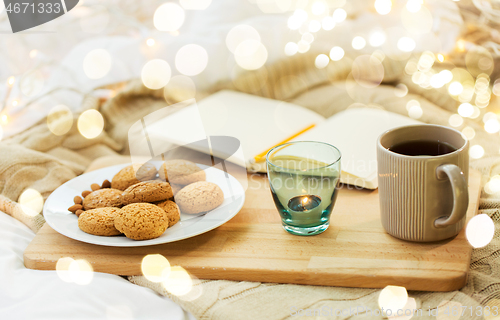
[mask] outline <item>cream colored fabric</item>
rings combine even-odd
[[[87,140],[79,134],[75,124],[68,134],[60,137],[53,135],[44,122],[0,144],[0,209],[23,222],[36,232],[44,221],[42,216],[28,217],[17,207],[15,202],[26,188],[36,189],[45,197],[62,183],[82,173],[92,160],[104,156],[127,152],[127,132],[130,125],[145,115],[165,106],[165,97],[171,104],[188,97],[181,92],[168,90],[152,91],[143,87],[138,80],[124,85],[115,98],[103,104],[88,99],[86,107],[99,109],[105,119],[105,131],[98,138]],[[282,61],[273,66],[240,76],[231,82],[218,84],[209,92],[214,92],[220,89],[232,89],[276,99],[290,101],[308,108],[328,117],[350,106],[365,105],[389,110],[407,116],[406,103],[411,100],[418,100],[423,111],[421,121],[446,125],[452,110],[456,110],[458,103],[454,100],[442,98],[443,93],[436,90],[429,90],[423,93],[409,85],[410,93],[402,98],[395,95],[394,85],[400,82],[408,82],[408,77],[404,72],[404,63],[384,58],[384,83],[371,89],[361,86],[350,75],[351,59],[347,57],[337,62],[331,62],[327,68],[319,70],[314,67],[314,54],[306,54]],[[189,300],[171,295],[161,286],[150,282],[142,276],[129,277],[131,282],[148,287],[171,298],[200,319],[280,319],[293,318],[294,313],[300,309],[342,310],[357,307],[376,310],[379,290],[225,281],[197,281],[194,287],[199,296],[191,296]],[[474,308],[480,304],[498,303],[500,275],[496,252],[500,249],[500,238],[497,233],[495,239],[487,247],[473,251],[469,281],[462,290],[448,293],[432,293],[410,292],[410,297],[416,298],[417,308],[423,308],[423,315],[416,319],[436,319],[427,311],[441,305],[461,305]],[[484,184],[492,174],[500,173],[500,141],[498,135],[490,135],[483,131],[479,122],[467,120],[461,127],[470,126],[476,130],[476,136],[470,143],[483,145],[487,154],[481,159],[471,162],[471,166],[481,170]],[[500,199],[482,192],[480,210],[495,220],[496,228],[500,227]],[[368,313],[351,316],[339,316],[338,319],[374,319]],[[197,100],[209,93],[204,92],[197,95]]]

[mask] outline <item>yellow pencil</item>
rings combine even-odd
[[[315,126],[315,124],[312,124],[284,140],[272,147],[254,157],[253,160],[256,162],[264,161],[267,154],[269,151],[270,150],[276,146],[286,143],[305,132],[309,130]]]

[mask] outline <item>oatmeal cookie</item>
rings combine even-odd
[[[122,194],[122,198],[123,204],[127,204],[143,202],[155,202],[169,199],[173,197],[173,193],[169,183],[155,180],[141,182],[128,187]]]
[[[169,225],[169,220],[166,212],[156,205],[148,203],[133,203],[122,208],[119,215],[115,219],[115,225],[116,229],[124,233],[126,237],[136,240],[145,240],[157,238],[163,234]]]
[[[222,191],[219,186],[213,183],[204,181],[200,181],[191,184],[185,187],[178,192],[175,197],[175,201],[179,207],[182,213],[194,214],[211,210],[222,204],[224,200],[224,196]]]
[[[143,164],[136,164],[128,166],[119,171],[113,178],[111,182],[111,188],[117,189],[122,191],[126,189],[130,186],[138,183],[142,181],[152,180],[156,177],[157,171],[155,165],[148,163]]]
[[[180,219],[180,211],[178,206],[175,202],[168,200],[157,203],[156,205],[161,208],[165,211],[168,217],[169,223],[169,227],[171,227],[177,223]]]
[[[122,202],[121,197],[122,191],[115,189],[100,189],[92,192],[83,199],[83,208],[86,210],[105,207],[122,207]]]
[[[159,172],[159,178],[163,181],[167,181],[173,184],[186,185],[199,181],[206,181],[206,176],[205,172],[194,163],[190,161],[186,160],[167,160],[161,165]]]
[[[114,221],[116,217],[119,213],[120,209],[116,208],[107,207],[103,208],[99,208],[85,211],[81,213],[78,219],[78,225],[81,230],[85,232],[93,235],[102,236],[110,236],[119,235],[122,233],[116,229],[114,225]]]

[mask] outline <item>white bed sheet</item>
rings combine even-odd
[[[94,272],[92,281],[86,285],[65,282],[61,280],[55,271],[45,271],[31,270],[24,267],[23,258],[23,252],[34,237],[34,233],[23,224],[0,211],[0,319],[7,320],[41,319],[60,320],[76,319],[133,320],[147,319],[190,320],[195,319],[192,315],[185,313],[182,308],[167,298],[160,296],[151,290],[133,284],[119,276]]]

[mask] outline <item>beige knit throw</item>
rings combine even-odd
[[[15,202],[26,188],[37,189],[45,198],[60,184],[82,173],[95,158],[127,152],[127,132],[130,125],[142,117],[165,106],[165,98],[170,104],[189,97],[184,92],[167,87],[165,91],[161,90],[152,91],[143,87],[140,81],[132,81],[124,86],[115,98],[102,104],[90,98],[85,101],[88,107],[99,109],[105,119],[105,130],[99,137],[89,140],[79,134],[74,123],[72,130],[63,136],[55,136],[49,130],[45,121],[18,135],[0,143],[0,209],[23,222],[36,233],[44,222],[42,215],[31,217],[25,214]],[[337,62],[331,62],[327,68],[319,70],[314,66],[314,54],[304,54],[278,63],[258,71],[244,74],[230,82],[218,84],[207,92],[197,94],[197,100],[220,89],[231,89],[275,99],[289,101],[313,110],[327,118],[355,103],[378,107],[407,116],[406,103],[411,100],[418,100],[424,113],[420,119],[424,122],[448,125],[448,118],[457,107],[457,102],[440,89],[422,91],[412,83],[404,72],[404,63],[385,58],[383,62],[385,72],[384,83],[372,89],[361,86],[350,78],[351,59],[347,57]],[[161,285],[150,282],[142,276],[128,277],[131,282],[150,288],[162,295],[168,296],[199,319],[279,319],[294,318],[298,309],[341,310],[363,308],[377,309],[380,289],[363,289],[246,282],[201,280],[196,282],[194,288],[201,295],[192,301],[168,294]],[[465,306],[475,308],[481,305],[499,306],[500,262],[496,261],[500,247],[500,238],[497,232],[492,242],[484,248],[473,250],[468,284],[459,291],[444,293],[409,292],[410,297],[415,299],[417,308],[424,312],[413,319],[436,319],[435,314],[428,311],[439,306]],[[478,122],[466,120],[461,127],[470,126],[477,131],[472,143],[482,145],[487,153],[482,159],[471,162],[471,166],[483,172],[483,185],[490,176],[500,173],[499,136],[487,134]],[[500,226],[500,199],[482,192],[479,211],[488,215],[495,221],[496,228]],[[408,95],[398,98],[394,84],[405,83],[409,89]],[[339,315],[337,319],[372,319],[377,318],[364,313],[356,315]],[[324,318],[321,313],[307,318]],[[443,316],[439,319],[458,319]],[[475,315],[467,319],[481,319]]]

